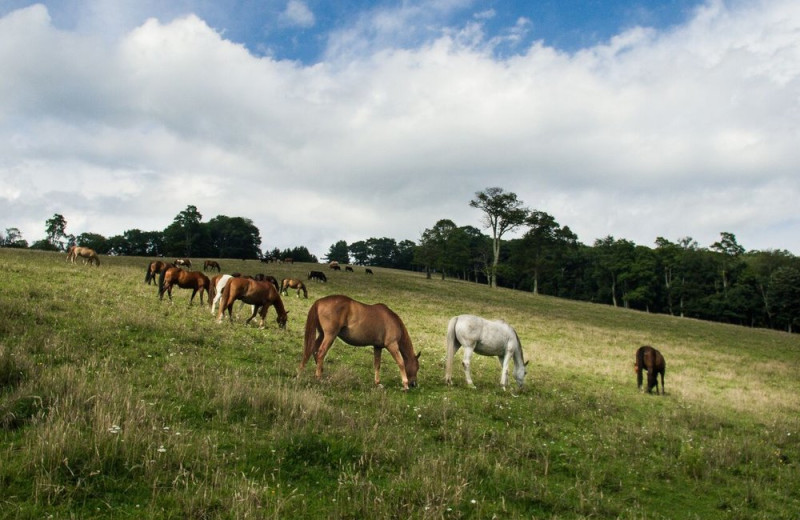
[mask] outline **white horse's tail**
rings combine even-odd
[[[452,366],[454,357],[457,349],[461,346],[458,341],[455,330],[458,319],[458,315],[449,320],[446,336],[446,364],[445,377],[447,385],[452,383]]]

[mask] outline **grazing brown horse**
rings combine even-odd
[[[384,304],[367,305],[343,295],[330,295],[317,300],[312,305],[308,313],[305,329],[303,357],[298,370],[298,377],[313,354],[316,362],[316,377],[320,378],[322,374],[324,358],[337,337],[354,346],[373,346],[374,358],[375,384],[380,386],[380,374],[381,354],[384,347],[392,355],[399,368],[404,390],[415,387],[419,365],[419,354],[415,355],[411,339],[402,320]]]
[[[222,271],[221,270],[220,264],[216,261],[210,260],[205,260],[203,270],[204,272],[209,269],[214,270],[215,268],[218,273]]]
[[[246,326],[258,313],[260,317],[259,328],[264,328],[266,315],[269,307],[274,304],[277,314],[276,322],[281,329],[285,328],[288,318],[288,314],[277,290],[269,281],[257,281],[252,279],[240,277],[234,277],[229,280],[222,292],[217,322],[221,322],[227,309],[231,323],[233,321],[232,314],[232,308],[235,301],[240,300],[245,303],[253,305],[253,314],[245,321]]]
[[[145,278],[144,282],[151,286],[152,282],[157,284],[157,276],[165,269],[171,265],[163,261],[157,260],[149,263],[147,269]]]
[[[659,395],[658,382],[658,373],[661,377],[661,394],[665,394],[664,387],[664,377],[666,366],[665,360],[661,353],[656,349],[650,346],[642,346],[637,351],[635,355],[634,370],[637,375],[638,388],[641,390],[643,377],[642,370],[647,370],[647,392],[650,393],[654,387]]]
[[[308,298],[307,290],[305,284],[300,280],[292,278],[282,279],[281,288],[281,293],[288,296],[288,289],[297,289],[297,296],[300,297],[300,291],[302,290],[304,297]]]
[[[180,267],[185,267],[189,268],[193,267],[191,261],[187,258],[180,258],[182,259],[177,259],[173,262],[173,266]]]
[[[196,271],[186,271],[178,267],[173,266],[161,271],[159,278],[159,298],[163,301],[163,295],[166,291],[171,302],[172,298],[172,287],[175,285],[183,289],[193,289],[189,304],[192,305],[194,298],[198,291],[200,292],[200,303],[203,304],[203,296],[204,292],[208,292],[210,297],[210,280],[202,272]]]
[[[99,267],[100,263],[97,253],[92,248],[77,246],[72,246],[68,249],[67,260],[74,264],[77,257],[81,257],[84,259],[84,263],[88,262],[89,265],[94,264]]]

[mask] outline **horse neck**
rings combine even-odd
[[[279,294],[275,290],[276,295],[274,299],[273,300],[273,304],[275,307],[279,315],[285,315],[286,313],[285,307]]]
[[[515,366],[519,367],[524,365],[524,357],[521,343],[519,338],[515,331],[513,331],[514,337],[513,341],[517,344],[516,345],[513,351]]]

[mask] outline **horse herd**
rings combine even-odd
[[[340,294],[322,297],[313,303],[308,312],[305,326],[303,355],[298,370],[298,377],[313,355],[316,365],[315,377],[322,377],[324,360],[336,337],[353,346],[372,346],[374,351],[374,382],[380,386],[381,353],[386,349],[398,365],[404,390],[416,387],[420,353],[415,354],[411,338],[401,318],[385,304],[366,304]],[[158,276],[159,300],[166,293],[171,301],[173,286],[192,290],[190,305],[199,291],[201,306],[206,291],[212,315],[216,313],[218,322],[222,322],[226,311],[232,323],[233,306],[236,301],[251,305],[252,312],[245,324],[249,323],[258,314],[260,318],[259,327],[263,328],[269,306],[276,308],[278,328],[285,329],[289,314],[279,296],[293,289],[307,297],[309,292],[301,279],[287,278],[280,283],[274,277],[266,275],[245,276],[238,273],[222,275],[218,261],[205,261],[204,269],[216,270],[218,274],[209,279],[203,272],[184,270],[180,266],[192,267],[189,259],[177,259],[170,264],[159,260],[148,263],[144,283],[152,284]],[[445,338],[446,350],[445,381],[452,385],[452,364],[458,348],[463,348],[462,364],[467,385],[474,388],[470,367],[473,353],[496,357],[501,365],[500,385],[506,389],[512,359],[514,363],[513,376],[519,388],[523,386],[527,368],[520,339],[514,328],[503,320],[490,320],[470,314],[463,314],[449,319]],[[643,371],[647,372],[647,393],[663,394],[666,363],[662,354],[652,346],[642,346],[635,352],[634,369],[640,391],[643,383]],[[89,248],[71,247],[66,260],[74,262],[78,256],[99,267],[98,255]],[[307,278],[325,282],[328,278],[320,271],[310,271]],[[661,388],[659,392],[658,375],[661,379]]]

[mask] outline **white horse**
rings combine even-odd
[[[527,364],[524,360],[522,348],[518,335],[512,327],[502,320],[492,321],[473,315],[458,315],[449,321],[446,338],[446,348],[447,352],[445,377],[447,384],[452,384],[452,363],[456,352],[460,346],[464,348],[463,359],[466,381],[469,386],[474,387],[470,371],[470,360],[473,352],[488,356],[497,356],[502,366],[501,378],[500,382],[503,389],[507,388],[509,367],[512,356],[514,360],[514,376],[520,389],[523,385]]]

